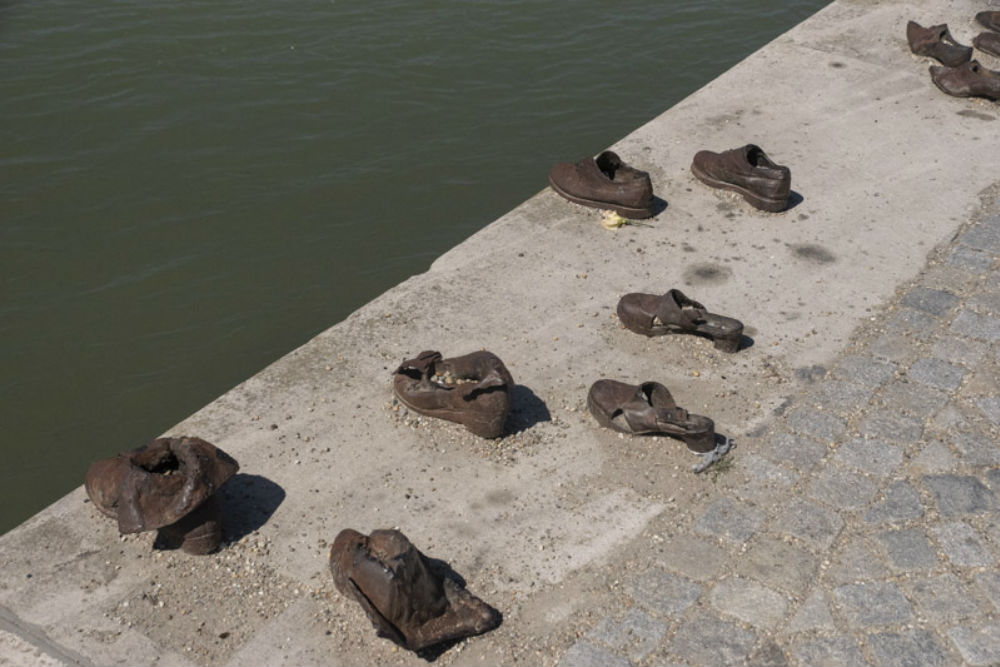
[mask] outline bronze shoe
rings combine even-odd
[[[677,333],[688,333],[712,339],[716,348],[729,353],[736,353],[742,337],[743,325],[739,320],[707,312],[703,305],[690,299],[677,289],[672,289],[662,296],[652,294],[632,293],[622,296],[617,307],[617,313],[622,323],[630,330],[649,337]]]
[[[779,212],[787,209],[790,192],[791,175],[788,167],[774,163],[759,146],[749,144],[745,146],[718,153],[705,150],[696,153],[690,169],[697,178],[710,187],[733,191],[742,195],[745,200],[758,209],[773,212]]]
[[[704,453],[715,448],[714,422],[708,417],[692,414],[677,406],[668,389],[662,384],[655,382],[645,382],[639,385],[632,385],[608,379],[601,379],[594,383],[588,392],[588,407],[593,415],[603,427],[635,435],[665,435],[681,439],[692,451]]]
[[[934,66],[929,68],[932,80],[939,89],[949,95],[960,97],[982,97],[995,101],[1000,100],[1000,73],[984,68],[977,61],[974,60],[954,68]]]
[[[973,48],[958,44],[951,35],[946,24],[937,25],[925,28],[913,21],[909,21],[906,28],[907,39],[911,50],[914,54],[934,58],[946,66],[954,67],[969,61],[972,56]]]
[[[380,637],[387,638],[405,648],[416,652],[440,644],[487,632],[498,626],[502,619],[499,612],[469,592],[450,577],[442,576],[425,556],[399,530],[374,530],[369,537],[349,528],[338,533],[330,551],[329,563],[337,589],[360,604]]]
[[[1000,11],[992,10],[994,11],[983,11],[976,14],[975,20],[983,26],[992,31],[1000,32]]]
[[[605,151],[596,158],[586,158],[576,163],[558,163],[549,171],[549,183],[556,192],[565,198],[579,204],[596,208],[612,210],[627,218],[636,219],[650,218],[653,214],[653,192],[650,178],[647,172],[635,169],[625,164],[613,151]]]
[[[219,504],[214,494],[239,468],[238,463],[226,453],[200,438],[157,438],[145,446],[93,464],[86,475],[85,488],[94,505],[103,513],[117,519],[119,530],[122,534],[158,529],[169,542],[177,543],[186,553],[205,554],[216,549],[221,542],[221,521]]]
[[[993,56],[1000,57],[1000,33],[994,32],[983,32],[973,39],[973,45],[978,49]]]
[[[501,436],[509,411],[509,391],[514,382],[508,370],[497,356],[489,352],[480,351],[445,360],[437,351],[425,351],[413,359],[405,361],[395,371],[393,385],[395,396],[408,408],[425,415],[460,423],[473,433],[483,438],[495,438]]]

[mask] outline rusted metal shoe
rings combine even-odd
[[[978,23],[988,29],[996,32],[1000,32],[1000,11],[993,10],[991,11],[983,11],[976,14],[975,19]]]
[[[738,350],[743,330],[743,323],[736,319],[708,312],[702,304],[689,298],[677,289],[672,289],[662,296],[640,293],[625,294],[620,300],[617,307],[617,313],[622,323],[630,330],[649,337],[677,333],[693,334],[711,339],[717,349],[732,354]]]
[[[499,357],[489,352],[481,351],[445,360],[438,351],[424,351],[415,358],[403,362],[395,371],[393,385],[395,396],[408,408],[422,414],[459,423],[478,436],[486,438],[495,438],[502,435],[509,410],[509,392],[514,383],[511,375]]]
[[[665,435],[680,439],[693,451],[703,453],[715,449],[714,421],[707,417],[690,413],[686,410],[677,406],[668,389],[662,384],[655,382],[645,382],[638,385],[632,385],[609,379],[601,379],[594,383],[588,392],[588,406],[592,414],[603,427],[635,435]]]
[[[952,37],[946,24],[932,26],[925,28],[913,21],[909,21],[906,30],[907,39],[912,53],[922,56],[934,58],[946,66],[953,67],[967,62],[971,59],[973,50],[971,47],[961,45]]]
[[[338,534],[331,548],[329,562],[337,590],[359,603],[380,637],[386,638],[407,649],[417,652],[445,643],[490,631],[501,623],[502,617],[498,611],[469,592],[450,577],[445,577],[399,530],[374,530],[369,537],[348,528]]]
[[[192,554],[206,554],[216,550],[221,542],[221,511],[215,493],[239,468],[238,463],[222,450],[199,438],[157,438],[144,446],[95,463],[89,469],[85,479],[85,487],[89,497],[99,511],[116,519],[121,534],[157,530],[169,542]]]
[[[759,209],[771,212],[779,212],[787,209],[791,186],[791,174],[788,167],[774,163],[759,146],[750,144],[719,153],[705,150],[696,153],[690,169],[699,180],[710,187],[737,192],[749,203]]]
[[[558,163],[549,172],[549,183],[556,192],[568,200],[586,206],[614,211],[627,218],[634,219],[644,219],[652,216],[654,202],[651,181],[648,173],[631,167],[622,161],[618,155],[611,151],[604,151],[595,158],[586,158],[576,163]]]
[[[982,97],[995,101],[1000,100],[1000,73],[982,67],[978,61],[973,60],[967,63],[951,68],[947,67],[931,66],[929,70],[933,82],[944,93],[958,97]]]
[[[1000,57],[1000,33],[994,32],[983,32],[973,39],[973,45],[978,49],[993,56]]]

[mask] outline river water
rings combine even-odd
[[[81,483],[89,462],[140,445],[400,281],[427,268],[433,259],[545,186],[550,164],[596,153],[689,94],[756,49],[827,4],[828,0],[572,0],[430,0],[351,2],[340,0],[195,0],[188,2],[41,0],[0,0],[0,433],[4,462],[0,470],[0,532],[6,531]]]

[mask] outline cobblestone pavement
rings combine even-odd
[[[667,540],[661,564],[628,581],[626,612],[601,619],[561,657],[559,665],[886,665],[1000,665],[1000,397],[1000,197],[946,247],[933,252],[924,270],[883,313],[873,315],[832,369],[812,368],[808,393],[790,405],[763,432],[741,440],[732,471],[718,475],[722,494]]]

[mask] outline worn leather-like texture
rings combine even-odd
[[[512,376],[498,356],[486,351],[479,351],[458,357],[446,359],[437,351],[425,351],[413,359],[405,361],[396,369],[393,381],[394,393],[407,407],[425,415],[460,423],[473,433],[485,438],[495,438],[501,436],[509,411],[509,392],[514,383]]]
[[[469,592],[453,578],[445,576],[440,572],[448,566],[431,562],[399,530],[374,530],[369,537],[349,528],[338,533],[331,548],[329,562],[337,590],[360,604],[379,635],[413,651],[421,651],[430,647],[492,630],[502,622],[502,616],[498,611]]]

